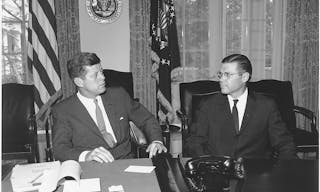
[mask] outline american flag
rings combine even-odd
[[[154,53],[158,56],[158,62],[154,63],[155,67],[153,67],[154,71],[158,75],[152,75],[156,77],[157,83],[157,88],[158,118],[161,124],[164,124],[171,121],[170,117],[174,116],[171,101],[171,74],[174,68],[181,66],[176,26],[176,22],[174,5],[172,0],[151,0],[150,13],[151,13],[150,20],[150,35],[152,40],[151,44],[151,48]]]
[[[61,76],[60,71],[58,56],[58,52],[56,22],[55,13],[54,0],[29,0],[29,17],[28,40],[28,64],[33,75],[34,83],[36,88],[35,93],[35,104],[36,112],[38,112],[45,103],[49,101],[50,98],[60,90],[61,86],[60,80]]]

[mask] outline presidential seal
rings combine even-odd
[[[86,8],[89,15],[93,20],[99,23],[111,23],[118,19],[118,16],[119,18],[121,12],[122,4],[121,0],[86,0]]]

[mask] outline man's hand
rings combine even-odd
[[[167,152],[167,148],[161,143],[159,142],[155,142],[155,141],[151,143],[146,150],[146,152],[149,152],[149,158],[151,158],[157,154],[158,153]]]
[[[85,161],[91,161],[93,160],[101,163],[105,162],[106,163],[115,161],[114,160],[114,158],[112,154],[107,150],[103,147],[98,147],[88,153],[85,157]]]

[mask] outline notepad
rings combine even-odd
[[[142,173],[150,173],[154,170],[155,166],[139,166],[131,165],[123,171],[127,172]]]
[[[82,179],[81,178],[80,183],[79,187],[77,184],[74,180],[66,180],[64,184],[63,191],[64,192],[99,192],[101,191],[100,184],[100,179],[98,178],[92,178],[88,179]]]

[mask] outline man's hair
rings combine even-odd
[[[94,53],[82,52],[82,53],[75,55],[72,59],[67,62],[67,67],[68,73],[71,79],[75,79],[73,78],[84,76],[86,71],[84,67],[87,66],[91,66],[100,63],[100,58]]]
[[[249,73],[250,76],[248,82],[251,78],[252,74],[252,65],[250,61],[245,55],[239,54],[234,54],[230,55],[226,57],[222,60],[222,63],[229,63],[236,62],[240,68],[240,69],[244,70],[244,71]]]

